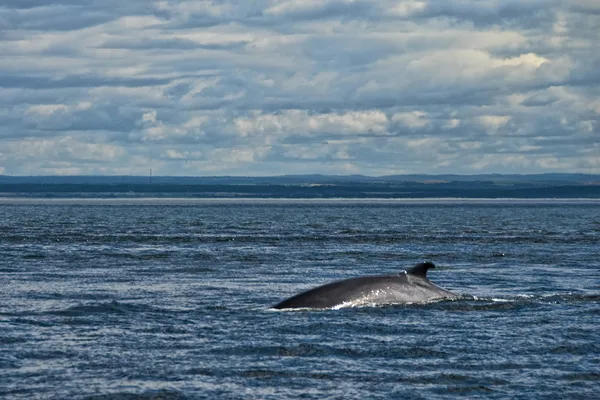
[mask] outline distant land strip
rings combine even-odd
[[[401,198],[520,198],[524,199],[545,198],[600,198],[600,175],[584,174],[559,174],[513,175],[490,174],[486,175],[399,175],[385,177],[308,175],[298,175],[267,177],[160,177],[120,176],[43,176],[21,177],[0,175],[0,197],[50,198],[214,198],[295,198],[299,199],[318,198],[379,198],[384,199]]]

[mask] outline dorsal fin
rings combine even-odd
[[[418,277],[426,278],[427,270],[431,268],[435,268],[435,265],[431,262],[424,262],[418,264],[411,268],[406,270],[406,273],[411,275],[420,276]]]

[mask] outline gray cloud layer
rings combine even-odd
[[[224,1],[4,0],[0,6],[0,174],[146,174],[151,167],[156,175],[270,175],[292,173],[361,174],[376,175],[396,173],[488,173],[579,172],[600,173],[600,3],[594,0],[565,1],[553,0],[433,0],[413,1],[291,0]]]

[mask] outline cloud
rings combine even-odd
[[[355,0],[259,0],[248,2],[197,0],[121,1],[112,0],[4,0],[0,16],[0,174],[146,174],[149,168],[161,175],[264,175],[305,173],[344,174],[440,173],[600,172],[600,100],[600,49],[597,39],[600,11],[596,1],[530,0],[489,1],[461,0],[383,0],[378,2]]]

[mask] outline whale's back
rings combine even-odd
[[[303,308],[329,308],[348,307],[373,304],[416,303],[446,298],[456,298],[457,296],[450,292],[435,285],[427,279],[426,272],[428,268],[434,268],[432,263],[417,264],[413,269],[399,274],[389,275],[357,277],[323,285],[301,293],[287,299],[274,306],[275,309]]]

